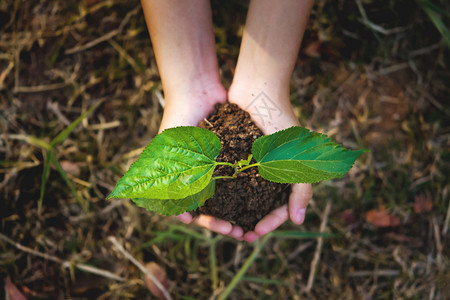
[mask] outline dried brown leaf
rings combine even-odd
[[[367,222],[372,224],[377,227],[395,227],[400,225],[400,219],[397,217],[392,215],[387,212],[386,211],[384,207],[380,207],[379,211],[374,209],[373,210],[369,210],[366,214],[366,220]]]
[[[6,299],[15,300],[25,300],[27,299],[20,291],[11,281],[9,277],[8,276],[5,280],[5,285],[4,285],[6,297]]]
[[[424,213],[422,212],[427,212],[431,211],[433,205],[429,195],[427,194],[421,194],[416,196],[415,195],[414,212],[417,214]]]
[[[154,262],[150,262],[145,265],[145,266],[158,280],[167,290],[169,288],[170,282],[168,278],[167,277],[166,271],[160,266]],[[162,292],[154,283],[149,277],[145,276],[144,280],[147,287],[153,295],[159,299],[166,299],[163,293]]]
[[[63,170],[67,173],[75,177],[78,177],[80,174],[80,170],[79,166],[75,163],[67,160],[60,161],[60,163]]]

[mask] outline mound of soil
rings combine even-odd
[[[216,184],[216,191],[214,197],[206,201],[205,205],[199,208],[194,214],[211,215],[241,226],[245,232],[254,230],[256,224],[268,213],[287,202],[290,191],[290,185],[274,183],[263,179],[258,173],[257,168],[251,168],[240,173],[236,179],[217,179]],[[199,123],[199,127],[205,128],[215,133],[221,139],[222,150],[217,159],[219,161],[234,163],[249,156],[253,142],[264,134],[250,118],[249,114],[234,104],[227,103],[217,105],[214,112],[206,120]],[[213,176],[232,176],[234,171],[230,166],[217,166]]]

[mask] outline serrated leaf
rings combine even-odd
[[[295,126],[270,135],[264,136],[258,139],[253,143],[252,150],[253,157],[258,163],[258,169],[261,176],[267,180],[280,183],[311,183],[336,178],[341,178],[352,166],[357,157],[366,150],[353,151],[344,148],[340,145],[330,140],[326,135],[310,131],[302,127]]]
[[[215,180],[211,180],[209,184],[204,189],[197,193],[186,197],[181,199],[146,199],[144,198],[132,199],[137,206],[142,207],[149,211],[157,212],[163,215],[169,216],[174,214],[178,215],[187,212],[192,211],[200,207],[204,204],[206,200],[213,197],[215,192]]]
[[[132,164],[126,174],[121,178],[108,198],[181,199],[199,192],[207,186],[211,179],[215,165],[215,161],[220,151],[221,147],[219,138],[209,130],[190,126],[167,129],[155,137],[144,150],[136,162]]]

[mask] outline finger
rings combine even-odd
[[[228,235],[230,234],[232,230],[232,226],[229,222],[215,218],[215,217],[205,215],[201,215],[194,219],[194,223],[200,226],[223,235]]]
[[[191,223],[193,219],[191,214],[188,212],[186,212],[182,214],[176,216],[180,221],[186,224],[190,224]]]
[[[276,209],[267,215],[262,219],[259,221],[255,228],[255,232],[260,236],[264,235],[267,233],[272,231],[288,220],[288,209],[287,205],[284,205]]]
[[[252,242],[256,241],[259,237],[259,235],[253,231],[248,231],[250,232],[245,233],[244,238],[247,242]]]
[[[292,186],[292,190],[291,194],[289,198],[289,215],[293,223],[299,225],[303,223],[305,218],[306,208],[309,202],[312,197],[312,188],[311,184],[296,184]]]
[[[234,225],[233,224],[232,229],[229,235],[234,238],[238,239],[239,240],[243,240],[243,234],[244,236],[243,230],[240,226]]]

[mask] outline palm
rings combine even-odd
[[[290,218],[292,222],[298,225],[302,224],[304,220],[307,205],[312,196],[312,188],[311,184],[296,184],[292,186],[292,191],[289,200],[289,204],[281,206],[270,213],[260,220],[256,226],[254,231],[247,232],[244,236],[244,240],[251,242],[268,233],[276,229]],[[272,115],[270,119],[265,120],[261,118],[261,108],[250,105],[246,102],[241,101],[246,97],[236,97],[233,93],[229,93],[229,97],[230,101],[235,103],[247,110],[254,121],[262,130],[266,134],[270,134],[289,127],[299,125],[299,122],[289,107],[276,106],[279,111]],[[238,90],[238,95],[254,95],[257,93],[251,92]],[[287,96],[274,98],[279,99],[287,98]],[[233,99],[238,99],[238,101],[233,101]],[[284,103],[280,101],[277,103]]]
[[[202,101],[197,105],[193,104],[192,98],[187,101],[180,103],[187,103],[186,107],[180,107],[180,104],[175,107],[165,106],[164,114],[159,131],[160,132],[167,128],[179,126],[195,126],[210,114],[214,107],[215,103],[222,103],[225,101],[225,97],[216,96],[208,99],[217,99],[212,101]],[[233,226],[231,223],[211,216],[203,215],[193,218],[190,213],[185,213],[176,217],[182,222],[187,224],[194,223],[200,226],[224,235],[229,235],[240,240],[243,240],[243,229],[239,226]]]

